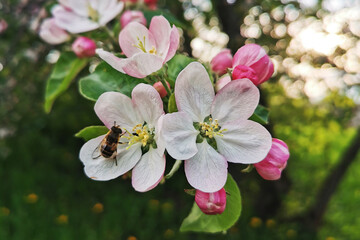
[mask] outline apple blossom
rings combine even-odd
[[[123,9],[125,3],[115,0],[57,0],[60,4],[53,7],[52,12],[58,26],[66,30],[71,33],[80,33],[90,31],[106,25],[110,21],[116,17]]]
[[[268,80],[272,75],[274,71],[274,66],[271,60],[262,47],[256,44],[246,44],[237,51],[234,56],[232,63],[233,69],[234,69],[233,74],[233,79],[239,79],[244,77],[244,75],[252,81],[256,86]]]
[[[54,18],[48,18],[43,21],[40,27],[39,34],[40,37],[46,42],[53,45],[60,44],[70,39],[70,35],[63,29],[59,27],[56,23]]]
[[[4,32],[5,32],[5,31],[8,27],[8,26],[7,22],[3,19],[0,19],[0,34]]]
[[[159,93],[161,98],[165,98],[163,97],[167,96],[167,92],[163,84],[159,81],[155,83],[154,82],[153,86]],[[166,80],[166,83],[170,90],[170,85]]]
[[[211,61],[210,63],[212,71],[220,75],[225,74],[227,71],[227,69],[232,67],[232,56],[230,50],[231,49],[224,49],[218,53]]]
[[[124,28],[125,26],[131,22],[138,22],[143,25],[146,26],[147,22],[144,16],[144,15],[141,11],[131,10],[127,10],[122,14],[120,19],[121,27]]]
[[[165,170],[165,158],[164,154],[165,148],[164,144],[160,137],[160,131],[162,115],[164,114],[162,101],[158,93],[152,86],[144,84],[139,84],[132,90],[132,99],[121,93],[117,92],[107,92],[102,94],[97,101],[95,105],[95,112],[103,123],[110,129],[114,125],[114,121],[127,133],[121,137],[121,141],[118,145],[116,159],[106,158],[100,156],[93,160],[93,153],[104,137],[105,135],[100,136],[90,140],[84,144],[80,151],[80,159],[83,163],[85,172],[87,176],[93,179],[102,181],[112,179],[124,174],[132,169],[132,185],[136,191],[142,192],[150,190],[156,186],[162,178]]]
[[[268,154],[265,158],[265,159],[258,163],[254,164],[255,167],[257,171],[261,177],[267,180],[277,180],[281,177],[281,173],[282,171],[286,166],[290,155],[289,152],[288,147],[285,142],[279,139],[273,138],[272,141],[272,145],[270,150]]]
[[[204,67],[199,62],[193,62],[180,72],[175,83],[175,96],[178,112],[164,115],[162,133],[169,155],[178,160],[185,160],[184,165],[186,177],[191,186],[204,192],[217,192],[224,186],[227,179],[227,162],[250,164],[256,163],[264,159],[271,147],[271,134],[259,123],[247,120],[253,113],[259,102],[259,91],[253,83],[247,79],[235,80],[230,82],[215,95],[214,90],[208,74]]]
[[[80,58],[84,58],[94,56],[95,54],[96,46],[95,42],[91,39],[86,37],[81,36],[76,39],[72,45],[72,49],[76,55]]]
[[[218,191],[213,193],[206,193],[199,190],[196,190],[195,197],[195,201],[198,206],[202,212],[208,215],[211,215],[220,214],[225,210],[226,204],[226,192],[224,188],[223,188]]]
[[[179,32],[175,26],[171,27],[168,21],[162,16],[156,16],[152,18],[149,29],[137,22],[131,22],[119,33],[119,43],[122,50],[127,58],[119,58],[109,52],[99,49],[96,51],[98,55],[115,69],[121,72],[137,78],[143,78],[152,73],[157,71],[162,68],[163,64],[170,60],[175,55],[179,42]]]

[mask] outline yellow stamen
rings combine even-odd
[[[99,13],[93,8],[92,7],[89,3],[88,5],[88,15],[90,18],[92,20],[96,22],[99,20]]]
[[[139,125],[134,126],[132,130],[132,132],[136,132],[135,133],[131,133],[127,131],[129,134],[129,136],[123,136],[121,137],[129,140],[128,145],[126,149],[127,150],[133,145],[137,143],[141,142],[142,146],[145,147],[147,145],[148,141],[150,138],[150,133],[147,126],[142,126],[142,124],[137,124]]]
[[[220,126],[219,128],[218,120],[217,119],[213,120],[212,118],[209,118],[209,122],[200,122],[201,130],[202,134],[203,134],[207,137],[211,139],[212,138],[216,136],[223,136],[222,132],[227,131],[227,129],[223,129],[219,130]]]
[[[138,44],[137,45],[133,44],[133,46],[141,50],[145,53],[155,54],[156,56],[157,52],[156,49],[153,45],[152,48],[148,51],[146,50],[145,41],[146,37],[145,39],[145,36],[143,36],[143,41],[139,39],[141,38],[137,37]]]

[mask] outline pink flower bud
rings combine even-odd
[[[195,200],[196,203],[203,213],[210,215],[220,214],[225,210],[226,204],[226,193],[224,188],[222,188],[222,189],[216,192],[212,193],[206,193],[196,189]]]
[[[153,86],[159,93],[161,98],[165,98],[163,97],[167,96],[167,92],[165,88],[161,82],[160,81],[155,83],[154,82]],[[167,84],[170,89],[170,84],[166,81]]]
[[[145,4],[147,4],[150,9],[152,10],[156,10],[157,8],[157,1],[159,0],[144,0]]]
[[[231,53],[229,49],[224,49],[218,53],[211,61],[210,63],[212,71],[220,75],[225,74],[227,71],[227,69],[232,67],[232,57]]]
[[[217,92],[221,90],[219,89],[221,89],[227,84],[230,82],[231,82],[231,77],[227,74],[225,75],[224,75],[216,81],[215,87],[215,91]]]
[[[286,167],[287,163],[287,161],[290,155],[289,152],[288,147],[285,142],[281,140],[273,138],[272,141],[272,145],[270,150],[268,154],[265,158],[265,159],[258,163],[254,164],[255,167],[257,171],[261,177],[267,180],[277,180],[281,177],[281,173],[284,168]]]
[[[258,83],[258,78],[254,70],[250,67],[243,65],[240,65],[236,66],[232,73],[232,78],[233,80],[246,78],[250,80],[255,84],[257,81]]]
[[[76,55],[80,58],[84,58],[94,56],[95,54],[96,46],[95,42],[91,39],[86,37],[82,37],[82,36],[76,39],[72,45],[72,49]]]
[[[127,10],[121,15],[120,22],[123,29],[128,23],[133,22],[138,22],[143,25],[146,26],[147,22],[145,18],[143,13],[141,11],[137,11]]]
[[[232,66],[235,70],[235,68],[240,65],[246,66],[252,68],[255,72],[258,80],[252,80],[255,85],[258,85],[268,80],[274,72],[274,68],[273,64],[271,60],[262,47],[256,44],[247,44],[240,48],[236,53],[233,59]]]
[[[53,45],[60,44],[70,39],[70,35],[63,29],[57,26],[57,25],[54,18],[48,18],[43,21],[40,27],[39,36],[46,42]]]
[[[7,22],[3,19],[1,19],[0,22],[0,34],[4,32],[8,27],[8,26]]]

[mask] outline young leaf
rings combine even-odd
[[[268,109],[260,105],[258,105],[254,113],[249,119],[257,122],[261,124],[267,124],[268,122],[269,113]]]
[[[241,200],[240,191],[236,183],[230,174],[228,174],[227,182],[224,187],[227,193],[227,199],[225,211],[219,215],[207,215],[203,213],[195,203],[194,204],[190,213],[184,220],[180,228],[181,232],[193,231],[194,232],[205,232],[212,233],[225,231],[235,224],[240,216],[241,212]]]
[[[126,74],[124,74],[114,69],[104,61],[98,65],[93,73],[79,80],[79,89],[81,94],[86,98],[90,100],[96,101],[101,94],[108,91],[115,91],[120,92],[130,97],[132,89],[139,83],[144,83],[144,80],[132,77]]]
[[[190,63],[196,60],[194,59],[181,54],[177,54],[167,63],[168,65],[167,73],[170,81],[170,83],[173,87],[175,82],[175,81],[179,73]]]
[[[44,107],[46,113],[49,113],[56,98],[68,89],[72,81],[85,66],[87,65],[88,59],[83,59],[77,58],[75,54],[71,52],[65,52],[61,54],[61,55],[54,67],[54,68],[47,82]]]
[[[74,135],[77,137],[82,138],[86,141],[90,140],[91,139],[107,133],[110,130],[105,126],[89,126],[81,130],[77,133]]]

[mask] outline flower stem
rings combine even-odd
[[[168,96],[170,97],[172,93],[168,85],[167,84],[165,79],[164,78],[160,78],[160,80],[166,91]]]
[[[170,179],[178,170],[182,162],[182,160],[176,160],[172,168],[169,173],[165,176],[165,179]]]

